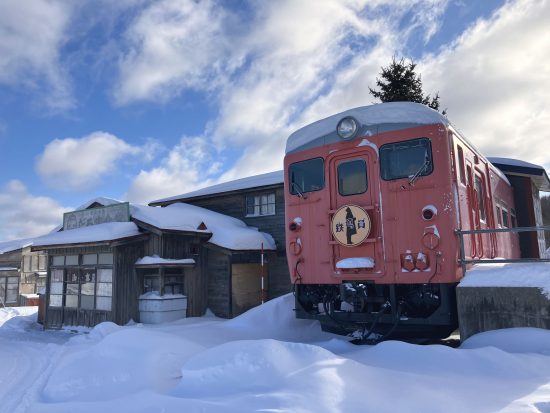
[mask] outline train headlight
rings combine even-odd
[[[358,130],[358,124],[356,120],[352,117],[345,117],[338,122],[337,129],[337,133],[341,138],[346,140],[353,138],[356,134]]]

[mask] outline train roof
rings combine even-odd
[[[529,177],[533,182],[539,191],[550,192],[550,180],[545,169],[541,166],[533,164],[528,162],[510,158],[492,157],[488,157],[488,160],[497,168],[507,175]]]
[[[360,107],[348,110],[318,121],[301,128],[289,136],[286,147],[286,154],[293,152],[339,141],[336,129],[338,122],[343,118],[349,116],[354,117],[360,124],[358,136],[373,135],[384,132],[423,125],[440,124],[447,126],[451,123],[445,116],[423,104],[408,102],[389,102]]]

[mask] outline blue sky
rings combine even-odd
[[[375,102],[368,92],[383,65],[387,65],[393,55],[411,58],[418,64],[426,93],[438,92],[452,122],[487,155],[513,157],[550,167],[550,107],[547,95],[550,88],[550,34],[546,24],[550,19],[550,2],[537,0],[496,1],[380,0],[297,0],[259,1],[126,0],[116,1],[2,0],[0,10],[0,241],[42,234],[61,222],[62,213],[100,195],[143,203],[236,178],[281,169],[286,136],[304,124],[350,108]]]

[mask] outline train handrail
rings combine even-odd
[[[465,275],[467,264],[477,264],[500,263],[512,263],[535,262],[550,262],[550,258],[520,258],[510,259],[504,258],[482,259],[466,259],[465,254],[464,235],[479,234],[513,233],[528,232],[550,231],[550,226],[535,226],[533,227],[496,228],[487,229],[467,230],[456,229],[454,232],[459,237],[460,249],[459,247],[460,256],[458,261],[463,271],[463,275]]]

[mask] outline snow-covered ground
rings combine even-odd
[[[42,332],[36,322],[36,307],[0,309],[0,412],[21,412],[103,412],[349,412],[550,412],[550,331],[531,329],[515,329],[491,332],[473,336],[458,349],[437,345],[422,346],[392,341],[373,346],[355,346],[340,337],[321,332],[316,322],[294,320],[292,295],[268,302],[230,321],[208,316],[153,326],[139,324],[122,327],[106,322],[87,332],[53,331]]]

